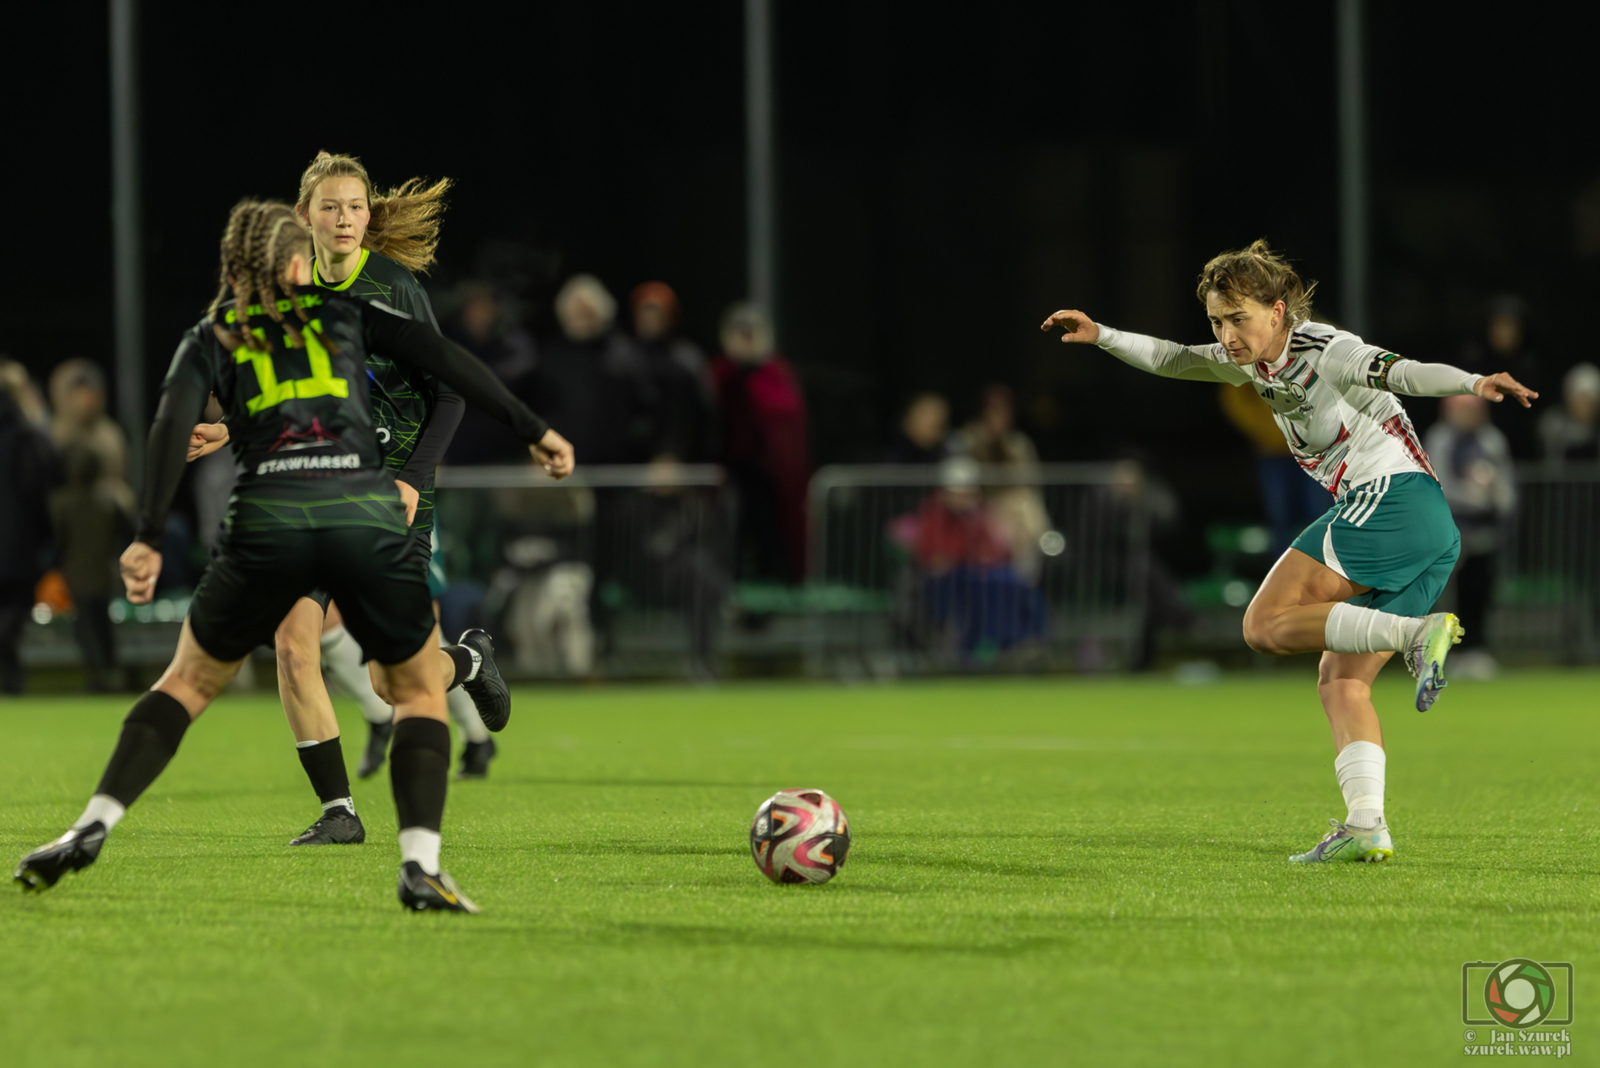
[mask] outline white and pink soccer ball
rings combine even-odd
[[[771,880],[781,884],[824,883],[830,880],[846,862],[851,841],[848,819],[836,801],[823,791],[814,789],[792,789],[778,792],[760,806],[753,821],[750,836],[751,854],[758,868]]]

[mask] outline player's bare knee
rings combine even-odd
[[[381,684],[383,688],[378,690],[381,696],[399,711],[402,706],[427,699],[431,695],[437,695],[442,701],[443,687],[438,677],[438,668],[426,654],[425,653],[398,664],[380,666],[372,672],[375,689]]]
[[[1287,649],[1276,638],[1273,620],[1265,615],[1247,612],[1243,625],[1243,637],[1247,645],[1253,650],[1262,654],[1280,656],[1289,654],[1292,650]]]
[[[1370,701],[1370,686],[1362,680],[1349,678],[1327,677],[1319,677],[1318,688],[1318,696],[1325,708],[1345,705],[1351,702]]]
[[[380,674],[374,673],[371,677],[374,692],[381,701],[392,706],[398,701],[393,690],[389,685],[387,679]]]
[[[276,636],[275,649],[280,680],[296,691],[306,690],[320,675],[320,650],[307,650],[295,637],[280,630]]]
[[[194,716],[193,705],[197,701],[207,706],[219,695],[236,672],[235,665],[226,665],[219,669],[215,664],[193,662],[181,665],[170,679],[163,679],[164,684],[174,682],[178,685],[161,685],[160,688],[190,708]]]

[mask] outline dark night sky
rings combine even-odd
[[[1194,520],[1254,513],[1248,451],[1205,388],[1144,378],[1090,349],[1067,352],[1034,331],[1049,310],[1074,304],[1107,321],[1195,342],[1207,336],[1190,281],[1209,254],[1266,235],[1322,282],[1320,310],[1339,315],[1332,5],[1230,0],[1145,5],[1003,4],[951,19],[906,6],[777,3],[782,345],[800,367],[812,400],[819,460],[869,458],[900,401],[919,387],[946,390],[963,416],[984,381],[1006,380],[1020,391],[1026,423],[1048,458],[1100,457],[1137,444],[1180,486],[1221,474],[1221,490],[1185,501]],[[435,289],[473,273],[490,240],[510,240],[545,256],[559,274],[529,291],[531,320],[547,327],[545,300],[560,275],[591,269],[620,294],[652,276],[671,282],[685,299],[691,335],[710,348],[719,309],[744,294],[742,4],[388,5],[361,19],[295,6],[280,35],[267,32],[266,5],[194,6],[149,0],[142,5],[150,398],[174,342],[212,296],[216,240],[230,204],[246,194],[292,197],[302,167],[321,147],[361,154],[380,185],[419,175],[456,178]],[[1369,62],[1375,225],[1373,340],[1416,357],[1448,359],[1480,324],[1484,297],[1510,287],[1530,298],[1533,330],[1554,367],[1588,356],[1581,318],[1600,272],[1600,141],[1588,43],[1531,6],[1371,6]],[[111,361],[107,39],[103,15],[63,23],[61,10],[13,8],[5,16],[8,151],[4,170],[13,219],[0,348],[40,373],[69,355]]]

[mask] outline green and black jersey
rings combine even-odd
[[[139,540],[158,546],[171,500],[184,469],[188,435],[213,392],[225,410],[239,475],[224,530],[313,530],[334,527],[373,527],[406,532],[392,471],[385,465],[369,370],[373,352],[381,352],[408,372],[439,379],[477,407],[510,426],[527,443],[537,442],[548,429],[476,358],[440,336],[434,328],[384,304],[308,286],[296,288],[309,323],[298,342],[257,306],[247,310],[247,326],[265,348],[251,349],[239,344],[240,319],[231,301],[185,334],[170,366],[151,433],[146,468],[146,495],[139,522]],[[287,298],[277,305],[287,323],[298,321]]]
[[[420,498],[412,529],[425,532],[432,528],[434,503],[433,472],[448,446],[465,408],[459,396],[435,377],[379,353],[368,353],[367,366],[375,430],[384,466],[418,489]],[[313,263],[313,278],[318,287],[364,300],[376,300],[438,330],[438,324],[424,289],[406,269],[379,253],[362,248],[356,270],[341,283],[327,282]]]

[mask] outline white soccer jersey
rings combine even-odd
[[[1233,385],[1250,385],[1267,402],[1298,463],[1335,496],[1376,478],[1417,471],[1436,477],[1418,437],[1395,392],[1418,396],[1442,396],[1471,393],[1480,376],[1451,367],[1404,359],[1325,324],[1307,322],[1292,330],[1285,351],[1272,366],[1259,362],[1244,368],[1233,362],[1221,344],[1186,346],[1100,325],[1098,346],[1133,366],[1168,377],[1217,380]]]

